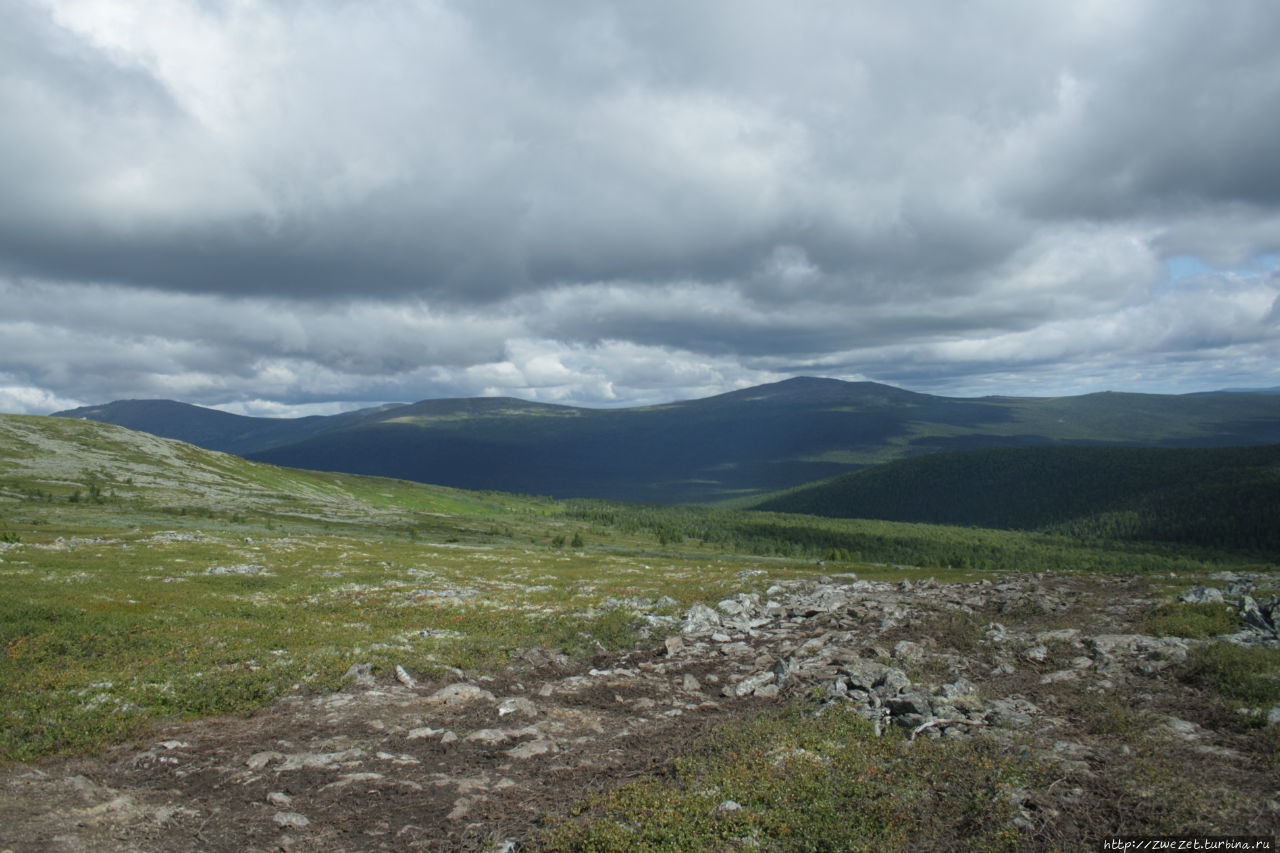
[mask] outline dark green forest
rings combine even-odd
[[[1260,447],[1205,449],[1165,449],[1109,447],[1027,447],[942,453],[881,464],[759,502],[759,509],[833,517],[876,519],[1055,533],[1084,541],[1151,542],[1271,556],[1280,553],[1280,445]]]

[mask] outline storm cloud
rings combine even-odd
[[[38,412],[125,397],[167,397],[254,413],[330,411],[384,401],[489,393],[600,406],[645,403],[709,394],[798,374],[874,379],[939,394],[1063,394],[1106,389],[1169,392],[1280,385],[1280,51],[1280,7],[1272,2],[825,3],[545,3],[264,0],[18,0],[0,13],[0,411]]]

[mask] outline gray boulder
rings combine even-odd
[[[1222,591],[1218,588],[1202,586],[1198,586],[1183,593],[1180,597],[1181,602],[1196,604],[1201,604],[1224,603],[1224,598]]]
[[[933,709],[929,699],[923,693],[904,693],[889,699],[885,703],[894,717],[915,716],[926,718],[932,715]]]
[[[1265,611],[1250,595],[1242,595],[1240,601],[1240,617],[1244,624],[1265,634],[1272,634],[1276,633],[1277,628],[1272,611],[1277,609],[1273,601]]]
[[[717,612],[704,604],[698,603],[689,608],[684,617],[681,632],[687,636],[699,636],[713,633],[721,627],[721,619]]]

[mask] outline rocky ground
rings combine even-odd
[[[1057,770],[1045,790],[1015,792],[1019,821],[1036,847],[1070,849],[1110,833],[1142,832],[1184,814],[1201,832],[1280,835],[1280,785],[1274,757],[1258,753],[1256,731],[1238,725],[1214,698],[1183,683],[1178,670],[1197,640],[1142,635],[1142,619],[1162,597],[1146,579],[1087,576],[1051,577],[1026,575],[962,584],[869,582],[846,576],[776,585],[766,591],[697,606],[634,652],[575,663],[537,649],[498,675],[454,673],[441,682],[354,667],[348,687],[337,694],[288,698],[249,718],[218,718],[172,726],[104,756],[7,769],[0,780],[0,851],[522,850],[547,814],[564,812],[584,795],[648,774],[709,732],[773,702],[849,703],[886,730],[897,726],[908,738],[993,738]],[[1221,577],[1210,590],[1187,590],[1191,600],[1225,600],[1241,607],[1246,626],[1234,642],[1276,645],[1277,604],[1249,596],[1256,583],[1276,587],[1276,577]]]

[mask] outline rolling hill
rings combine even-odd
[[[167,401],[125,401],[66,411],[58,415],[113,423],[268,462],[294,467],[396,477],[462,488],[657,503],[740,501],[892,460],[950,450],[1045,445],[1115,445],[1161,447],[1220,447],[1280,443],[1280,395],[1221,393],[1176,396],[1106,393],[1060,398],[950,398],[920,394],[877,383],[799,378],[701,399],[654,406],[606,410],[543,404],[507,398],[446,399],[368,409],[336,416],[283,419],[243,417]]]

